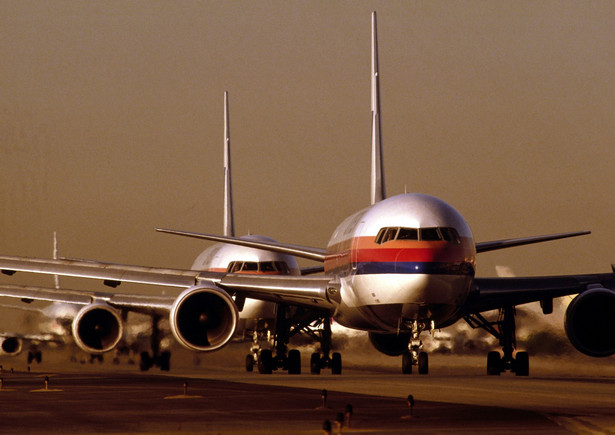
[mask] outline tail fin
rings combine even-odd
[[[232,197],[231,164],[230,155],[230,134],[229,119],[228,96],[228,92],[225,91],[224,96],[224,230],[224,236],[235,236]]]
[[[380,108],[380,97],[378,63],[377,28],[376,11],[372,13],[372,30],[371,53],[371,103],[372,125],[371,133],[372,139],[371,185],[371,205],[386,198],[382,154],[382,140]]]

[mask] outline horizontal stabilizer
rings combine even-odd
[[[590,234],[590,231],[580,231],[578,232],[573,232],[556,234],[521,238],[509,239],[477,243],[476,248],[477,253],[486,252],[501,249],[549,241]]]

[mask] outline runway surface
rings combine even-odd
[[[568,433],[615,433],[615,377],[611,376],[610,365],[607,376],[559,374],[544,374],[536,367],[537,375],[524,378],[512,376],[488,377],[477,370],[473,363],[450,365],[434,358],[432,374],[425,376],[403,376],[391,368],[373,369],[345,368],[342,376],[305,374],[299,375],[246,373],[233,364],[220,364],[224,356],[202,361],[196,367],[191,358],[186,356],[169,375],[154,371],[142,375],[135,366],[105,364],[53,364],[33,366],[31,372],[4,369],[2,389],[0,393],[0,433],[210,433],[215,434],[254,433],[322,433],[323,421],[330,420],[335,433],[335,418],[350,404],[353,409],[350,427],[343,427],[343,433],[511,433],[515,432]],[[413,394],[415,402],[410,418],[407,396]],[[322,399],[322,389],[328,391],[326,403]],[[49,380],[45,391],[45,376]]]

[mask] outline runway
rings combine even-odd
[[[44,370],[45,364],[32,368],[32,372],[4,370],[0,404],[0,433],[205,433],[210,434],[321,433],[324,420],[332,421],[335,434],[335,418],[350,404],[353,410],[350,427],[343,427],[343,433],[511,433],[520,431],[550,433],[615,433],[615,376],[541,375],[523,378],[507,375],[493,378],[477,372],[471,360],[463,364],[450,365],[434,358],[433,374],[404,376],[389,368],[375,369],[346,368],[341,376],[333,376],[325,372],[318,376],[275,373],[268,376],[244,372],[234,364],[218,364],[226,358],[221,354],[194,366],[192,359],[184,358],[176,369],[167,375],[154,372],[143,374],[134,366],[116,366],[106,362],[102,365],[48,364],[52,370]],[[411,418],[407,398],[410,393],[415,400]],[[323,388],[328,392],[326,402],[322,398]],[[50,380],[45,391],[45,376]]]

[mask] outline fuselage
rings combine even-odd
[[[415,322],[436,326],[446,324],[456,319],[456,314],[467,298],[475,271],[476,255],[475,243],[470,229],[463,217],[451,206],[438,198],[422,194],[401,194],[384,200],[356,213],[345,220],[339,225],[330,240],[325,261],[325,274],[339,276],[341,287],[341,307],[336,311],[335,320],[347,327],[385,333],[410,330]]]
[[[301,275],[297,260],[293,256],[268,251],[222,243],[218,243],[201,252],[190,269],[195,270],[248,274],[271,275]],[[276,316],[275,303],[247,298],[240,313],[240,324],[238,328],[239,334],[246,325],[246,321],[255,320],[264,320],[272,323]],[[266,236],[252,235],[240,237],[243,239],[270,242],[274,240]]]

